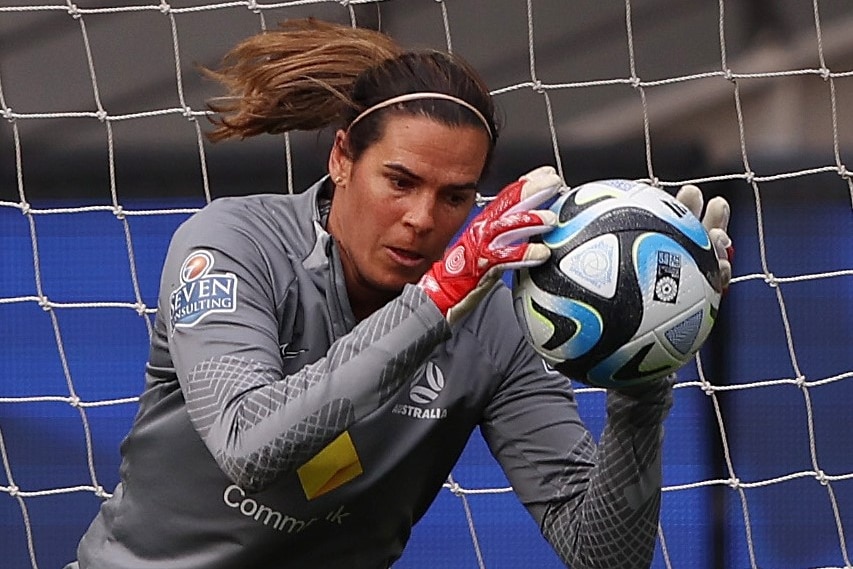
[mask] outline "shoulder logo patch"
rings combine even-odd
[[[214,259],[212,254],[205,250],[196,250],[189,254],[182,264],[179,273],[181,284],[170,296],[170,314],[173,327],[192,327],[209,314],[233,312],[236,308],[237,277],[230,273],[220,274],[212,273]]]

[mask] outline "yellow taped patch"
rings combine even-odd
[[[311,500],[335,489],[364,473],[356,450],[348,432],[344,432],[297,470],[300,481],[307,499]]]

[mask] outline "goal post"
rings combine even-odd
[[[207,98],[217,94],[195,66],[212,65],[238,40],[290,18],[309,16],[384,30],[408,46],[448,49],[470,60],[490,85],[505,124],[483,191],[487,196],[518,175],[543,163],[554,164],[570,185],[603,178],[644,179],[673,192],[688,182],[731,201],[735,274],[711,339],[695,361],[680,370],[672,413],[665,424],[662,513],[653,568],[711,569],[732,567],[853,568],[853,447],[848,408],[853,392],[850,321],[853,316],[853,33],[853,4],[829,0],[719,1],[393,0],[94,2],[41,3],[35,0],[0,0],[0,417],[0,532],[4,567],[40,569],[62,566],[73,558],[78,540],[118,480],[119,448],[136,412],[156,304],[160,270],[171,235],[184,220],[217,196],[297,191],[323,176],[331,133],[294,133],[212,145],[205,140]],[[435,502],[414,532],[398,567],[559,567],[557,560],[477,432]],[[604,426],[604,391],[575,385],[581,414],[595,436]]]

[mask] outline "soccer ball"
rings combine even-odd
[[[594,386],[611,388],[635,385],[671,374],[690,360],[707,339],[716,317],[722,290],[718,261],[706,230],[684,205],[664,191],[642,183],[625,180],[605,180],[583,184],[560,196],[550,208],[559,216],[558,225],[540,238],[553,251],[549,260],[541,266],[515,271],[512,289],[516,315],[526,338],[546,363],[572,378]]]

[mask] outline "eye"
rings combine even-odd
[[[448,193],[446,197],[446,200],[448,204],[454,207],[460,207],[467,206],[473,203],[474,197],[474,192],[470,191],[457,191]]]
[[[415,187],[415,182],[411,179],[407,177],[398,175],[397,174],[393,174],[388,176],[389,183],[394,189],[399,190],[409,190]]]

